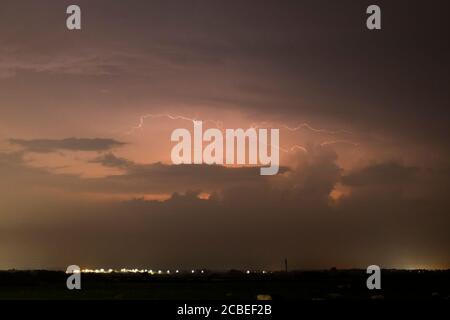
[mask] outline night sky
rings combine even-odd
[[[389,268],[450,268],[450,176],[449,1],[98,1],[3,0],[0,4],[0,269],[64,268],[72,264],[87,267],[209,268],[216,269],[242,268],[281,269],[286,256],[292,269],[365,267],[374,264]],[[280,128],[281,166],[278,176],[261,176],[256,166],[172,165],[170,133],[176,128],[192,129],[191,119],[213,120],[228,128]],[[69,31],[66,27],[66,6],[77,3],[82,9],[82,31]],[[369,31],[366,27],[366,7],[372,3],[381,6],[382,30]]]

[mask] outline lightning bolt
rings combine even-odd
[[[305,128],[313,132],[333,135],[342,134],[347,134],[351,136],[352,132],[345,130],[338,130],[332,131],[334,130],[319,129],[314,127],[307,123],[301,123],[296,126],[293,126],[293,127],[283,123],[274,124],[274,123],[267,122],[263,121],[265,122],[259,122],[258,124],[254,123],[251,125],[255,128],[260,128],[264,126],[275,127],[280,127],[292,132],[298,131]]]
[[[134,126],[125,134],[130,135],[136,130],[142,130],[144,126],[145,119],[150,118],[166,118],[172,120],[182,120],[192,122],[199,121],[202,119],[192,118],[180,115],[162,114],[147,114],[140,117],[138,125]],[[201,120],[205,123],[213,123],[217,128],[222,129],[223,127],[223,122],[214,120],[206,119],[208,120]]]
[[[346,140],[333,140],[329,141],[325,141],[321,143],[320,142],[320,146],[324,146],[334,144],[346,144],[351,145],[355,147],[358,147],[359,145],[359,143],[356,143],[352,141]]]
[[[283,123],[276,123],[263,121],[256,123],[252,123],[250,128],[275,127],[282,128],[292,132],[298,131],[302,129],[306,129],[315,133],[333,135],[345,134],[350,135],[353,133],[347,130],[329,130],[320,128],[316,128],[307,123],[301,123],[295,126],[290,126]],[[193,122],[198,121],[202,121],[205,123],[211,123],[222,131],[223,129],[223,122],[218,120],[212,120],[210,119],[202,120],[198,118],[193,118],[181,115],[174,115],[166,113],[167,114],[146,114],[140,117],[137,125],[132,127],[126,134],[130,135],[137,130],[142,130],[146,119],[148,118],[153,119],[162,118],[166,118],[170,120],[179,120]],[[282,152],[289,153],[298,150],[308,153],[307,148],[301,145],[296,144],[288,148],[284,148],[279,146],[274,146]],[[331,140],[320,143],[320,146],[324,146],[334,144],[348,144],[356,147],[360,144],[347,140]]]

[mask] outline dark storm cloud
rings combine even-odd
[[[112,175],[100,178],[83,179],[83,189],[95,192],[101,192],[126,193],[130,192],[141,193],[170,193],[176,191],[183,192],[190,189],[210,191],[219,190],[235,185],[255,185],[259,183],[267,183],[267,178],[260,175],[260,167],[252,167],[230,168],[217,165],[191,165],[187,164],[177,165],[171,165],[160,163],[153,163],[151,164],[135,164],[128,167],[125,173],[118,175]],[[279,174],[287,172],[288,168],[284,167],[280,167]]]
[[[32,139],[28,140],[22,139],[9,139],[10,144],[19,146],[24,148],[28,151],[40,153],[46,153],[65,150],[74,151],[103,151],[118,147],[125,145],[125,143],[114,139],[104,138],[67,138],[65,139]]]
[[[49,187],[67,191],[78,192],[109,193],[115,194],[128,193],[162,193],[185,192],[189,189],[211,191],[219,190],[238,185],[253,186],[267,183],[267,176],[260,176],[260,167],[244,167],[234,168],[215,165],[172,165],[160,163],[144,164],[137,164],[123,158],[118,158],[111,154],[100,156],[92,161],[103,164],[102,165],[124,169],[125,173],[96,178],[84,178],[77,175],[53,173],[45,168],[34,167],[27,163],[22,153],[0,153],[0,161],[2,165],[0,172],[5,180],[14,180],[14,185],[20,185],[24,188],[39,186],[44,188]],[[289,171],[288,167],[280,167],[279,171],[280,175]]]
[[[74,260],[81,265],[121,267],[125,265],[158,268],[279,268],[284,257],[288,257],[292,268],[364,267],[375,262],[386,267],[403,265],[408,262],[449,263],[448,246],[450,239],[448,233],[448,216],[443,208],[448,206],[448,199],[436,197],[433,191],[425,197],[404,198],[398,195],[413,186],[402,186],[393,197],[391,188],[381,188],[359,192],[359,186],[354,186],[356,195],[350,195],[337,205],[330,205],[328,194],[331,188],[340,181],[340,168],[335,164],[336,158],[330,150],[316,150],[315,154],[300,160],[296,170],[282,178],[283,183],[262,183],[250,188],[245,185],[221,185],[225,188],[220,196],[213,194],[209,200],[198,199],[199,192],[174,193],[169,200],[161,202],[138,199],[122,202],[98,204],[76,203],[69,206],[54,199],[51,207],[34,207],[35,218],[50,214],[52,218],[37,228],[34,224],[16,225],[6,230],[8,238],[12,238],[19,247],[32,240],[33,251],[30,256],[48,256],[46,263],[56,266],[64,265]],[[70,254],[62,253],[50,244],[70,241]],[[155,165],[151,170],[163,172],[172,170]],[[377,175],[368,175],[366,179],[374,179],[373,183],[381,183]],[[21,212],[16,215],[16,221],[28,216]],[[191,172],[189,167],[181,167],[180,172]],[[386,187],[392,182],[384,180]],[[422,180],[414,183],[421,186]],[[66,215],[59,214],[63,209]]]
[[[385,163],[381,163],[368,166],[354,172],[352,172],[342,177],[342,182],[347,185],[351,186],[378,185],[386,185],[404,183],[408,183],[418,174],[419,168],[415,167],[407,166],[394,162],[389,162]]]
[[[124,158],[115,156],[113,153],[108,153],[99,156],[94,159],[90,160],[89,163],[98,163],[102,165],[107,167],[128,168],[134,165],[134,162]]]

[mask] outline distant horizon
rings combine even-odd
[[[148,270],[153,270],[154,275],[176,275],[175,271],[177,270],[181,273],[187,273],[192,274],[191,270],[195,270],[198,275],[200,271],[209,272],[223,272],[238,271],[244,273],[249,270],[252,273],[259,273],[263,274],[263,271],[268,273],[279,272],[286,272],[285,270],[281,269],[240,269],[236,268],[224,269],[214,269],[204,268],[188,269],[164,268],[162,269],[147,269]],[[341,268],[331,267],[329,268],[307,268],[303,269],[299,268],[289,269],[287,272],[329,271],[335,270],[346,271],[356,270],[361,271],[366,271],[365,267]],[[450,268],[407,268],[385,267],[379,266],[383,270],[415,271],[450,271]],[[151,273],[148,271],[141,271],[145,269],[137,268],[129,268],[130,270],[135,269],[139,270],[135,272],[129,271],[124,272],[119,269],[107,268],[103,267],[105,272],[97,272],[102,274],[115,273],[128,273],[132,274]],[[8,269],[0,269],[0,272],[17,271],[45,271],[66,272],[66,269],[57,268],[45,269],[19,269],[12,268]],[[99,270],[103,268],[88,268],[92,270]],[[94,272],[84,272],[82,269],[81,273],[96,273]],[[162,274],[158,274],[158,270],[162,270]],[[109,269],[113,269],[113,272],[107,272]],[[170,270],[169,274],[165,271]]]

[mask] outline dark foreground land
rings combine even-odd
[[[423,299],[450,300],[450,271],[400,270],[381,270],[381,290],[367,290],[366,281],[368,276],[364,270],[332,270],[328,271],[279,272],[263,274],[247,274],[235,271],[219,273],[209,272],[196,275],[185,273],[174,275],[127,274],[116,273],[104,274],[81,274],[82,290],[68,290],[66,286],[67,273],[51,271],[0,271],[0,299],[139,299],[164,300],[256,300],[258,295],[269,295],[274,300],[356,300],[379,299],[391,300],[404,299]]]

